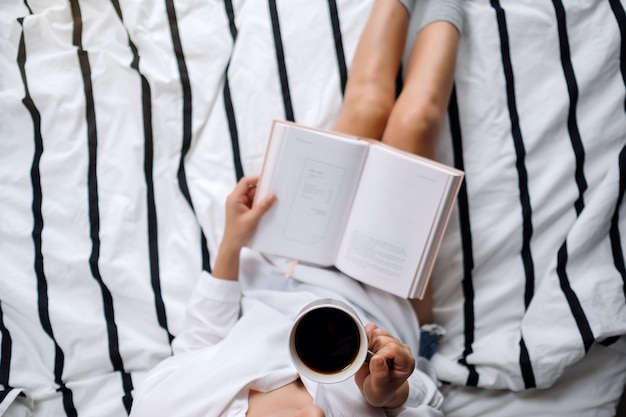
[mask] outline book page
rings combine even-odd
[[[380,146],[371,146],[359,188],[356,195],[350,219],[346,228],[337,263],[338,268],[358,280],[402,296],[408,296],[415,274],[424,258],[429,255],[424,252],[433,236],[432,230],[437,227],[436,221],[445,202],[450,180],[449,174],[442,170],[426,168],[415,159]]]
[[[350,172],[345,168],[307,157],[304,159],[302,167],[296,178],[298,183],[291,203],[291,207],[285,220],[283,231],[283,237],[292,241],[310,245],[314,245],[322,240],[332,232],[329,228],[334,210],[340,210],[342,187]]]
[[[278,156],[274,163],[274,169],[268,179],[264,171],[259,188],[276,194],[277,200],[274,205],[261,221],[250,246],[261,252],[289,257],[307,262],[328,266],[334,264],[339,242],[368,148],[367,143],[317,130],[303,128],[295,125],[288,125],[284,128]]]

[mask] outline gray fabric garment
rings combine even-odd
[[[411,15],[411,26],[415,29],[410,32],[414,35],[427,25],[436,21],[446,21],[452,23],[461,32],[463,23],[462,0],[399,0],[407,9]]]

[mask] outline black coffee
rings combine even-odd
[[[323,307],[311,311],[302,318],[295,331],[294,339],[296,352],[304,364],[315,371],[322,373],[331,373],[338,372],[346,368],[353,362],[359,350],[359,328],[351,317],[344,311],[328,307]]]

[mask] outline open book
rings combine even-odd
[[[333,266],[352,278],[405,298],[422,298],[463,177],[463,172],[425,158],[397,150],[374,140],[363,139],[286,122],[274,121],[255,198],[259,199],[271,192],[278,197],[273,207],[263,216],[249,246],[263,253],[283,256],[326,267]]]

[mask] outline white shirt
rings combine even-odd
[[[418,323],[408,302],[378,290],[364,286],[335,271],[299,265],[290,279],[284,278],[285,260],[273,259],[273,264],[259,254],[243,249],[239,282],[215,279],[208,274],[202,274],[189,303],[187,328],[174,342],[174,355],[158,365],[137,389],[131,417],[160,415],[204,417],[213,416],[245,416],[248,405],[248,394],[251,389],[263,392],[274,390],[301,377],[291,363],[288,354],[288,333],[297,314],[307,303],[320,298],[335,298],[351,304],[364,323],[371,321],[398,336],[402,341],[410,345],[415,354],[418,350]],[[323,408],[327,415],[386,416],[385,410],[369,407],[352,379],[337,384],[323,385],[303,378],[303,382],[317,405]],[[402,409],[387,412],[391,415],[410,416],[443,416],[439,410],[443,399],[432,377],[417,368],[410,379],[410,398]]]

